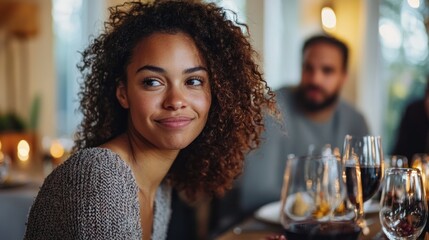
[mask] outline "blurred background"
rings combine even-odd
[[[76,66],[80,59],[80,53],[102,30],[104,21],[108,15],[107,8],[125,2],[121,0],[0,0],[0,178],[1,188],[6,190],[0,191],[0,229],[1,239],[18,239],[24,233],[24,223],[30,206],[44,177],[66,158],[73,144],[73,135],[81,118],[78,110],[78,91],[81,78]],[[342,92],[344,98],[364,113],[372,135],[382,135],[385,153],[391,153],[396,137],[400,120],[406,106],[414,100],[423,98],[429,73],[428,41],[429,19],[429,0],[211,0],[237,13],[240,21],[248,24],[252,43],[259,54],[259,63],[270,86],[274,89],[287,85],[294,85],[299,82],[301,67],[301,48],[304,40],[313,34],[329,33],[346,42],[350,48],[349,77]],[[21,189],[11,189],[29,181],[13,181],[8,186],[2,171],[8,167],[7,160],[17,170],[13,177],[19,179],[21,173],[24,179],[33,173],[40,181]]]
[[[344,40],[351,48],[350,75],[342,95],[364,113],[372,134],[383,136],[384,151],[389,152],[395,139],[397,127],[404,108],[410,101],[423,96],[428,72],[428,34],[429,0],[231,0],[213,0],[218,4],[237,12],[241,21],[249,24],[252,41],[260,55],[259,60],[269,85],[274,89],[287,85],[298,84],[300,73],[300,53],[303,40],[313,34],[326,32]],[[101,30],[109,7],[124,2],[117,0],[0,0],[0,138],[11,133],[23,133],[16,139],[27,139],[29,145],[43,154],[54,156],[70,148],[75,129],[81,118],[77,110],[78,105],[77,94],[80,77],[76,65],[80,59],[80,53]],[[9,137],[3,144],[3,151],[7,146]],[[51,149],[56,143],[57,149]]]

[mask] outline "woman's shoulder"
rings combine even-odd
[[[117,181],[123,184],[127,182],[130,184],[135,184],[132,175],[131,170],[117,153],[105,148],[87,148],[78,151],[73,154],[62,164],[55,169],[48,177],[45,182],[48,181],[63,181],[63,183],[75,184],[76,183],[85,183],[88,185],[98,186],[106,184],[110,184],[114,185]]]
[[[55,169],[45,180],[31,209],[27,231],[28,239],[39,238],[31,236],[53,236],[59,239],[70,239],[74,236],[79,236],[86,239],[115,239],[119,238],[132,239],[141,239],[141,234],[139,217],[139,208],[137,195],[138,189],[130,170],[120,157],[115,153],[107,149],[97,148],[90,148],[77,151],[62,164]]]
[[[59,169],[63,168],[67,169],[72,168],[76,168],[93,169],[91,170],[99,169],[115,171],[124,172],[130,171],[130,169],[118,154],[107,148],[102,148],[96,147],[94,148],[88,148],[79,150],[73,154],[62,164],[57,168]]]

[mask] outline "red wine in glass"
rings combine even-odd
[[[299,222],[290,224],[288,228],[284,230],[285,235],[288,240],[304,240],[302,239],[311,240],[357,240],[361,231],[360,227],[356,224],[349,221],[324,222],[310,221],[307,222]]]
[[[379,189],[382,177],[382,168],[379,166],[360,166],[360,170],[362,187],[363,202],[369,200]],[[350,200],[354,205],[356,202],[356,191],[354,190],[357,184],[356,177],[357,172],[356,165],[352,166],[346,166],[345,170],[346,172],[346,180],[347,192]]]

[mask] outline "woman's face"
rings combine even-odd
[[[140,138],[148,144],[160,149],[177,150],[185,148],[199,135],[206,124],[211,103],[211,94],[207,67],[205,62],[192,39],[184,33],[171,34],[161,33],[154,33],[139,42],[133,52],[130,63],[127,68],[127,84],[118,86],[117,97],[122,106],[129,109],[131,121]]]

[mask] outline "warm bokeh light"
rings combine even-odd
[[[321,18],[323,27],[327,29],[334,29],[336,26],[336,16],[334,10],[330,7],[323,7],[321,13]]]
[[[416,9],[420,7],[420,0],[407,0],[409,6]]]
[[[414,168],[419,169],[422,175],[423,186],[425,186],[425,190],[427,195],[429,189],[429,185],[427,185],[427,182],[429,182],[429,176],[427,173],[428,167],[428,163],[421,162],[423,161],[419,159],[415,159],[412,164],[412,168]],[[428,198],[428,196],[425,197]]]
[[[58,141],[54,141],[51,146],[50,149],[50,153],[52,157],[57,158],[61,158],[64,154],[64,148]]]
[[[22,140],[18,143],[17,148],[17,155],[19,160],[23,161],[27,161],[29,159],[30,147],[29,143],[27,141],[23,140]]]

